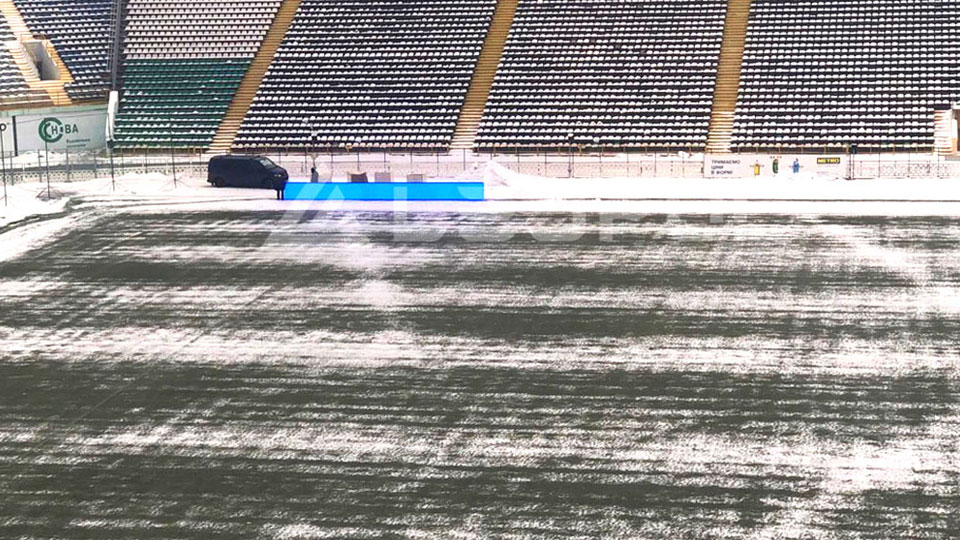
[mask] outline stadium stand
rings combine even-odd
[[[111,0],[13,0],[33,34],[50,40],[59,54],[73,78],[73,82],[66,85],[66,93],[74,100],[104,99],[109,89],[107,70],[110,42],[110,26]]]
[[[231,149],[244,119],[252,104],[267,72],[275,57],[277,51],[284,40],[287,32],[295,17],[302,0],[283,0],[263,41],[258,52],[243,77],[208,149],[212,153],[228,153]]]
[[[0,98],[0,104],[6,104],[16,101],[23,95],[29,92],[27,84],[14,61],[10,53],[5,46],[0,46]],[[0,40],[6,40],[2,35],[2,27],[0,27]]]
[[[837,0],[810,2],[791,0],[754,0],[751,10],[733,140],[734,147],[766,149],[816,147],[845,147],[854,142],[864,148],[893,147],[927,150],[934,145],[934,109],[947,107],[960,99],[960,4],[952,0]]]
[[[943,0],[366,0],[127,0],[122,57],[123,85],[115,133],[121,147],[201,147],[218,151],[277,148],[438,150],[473,148],[482,151],[616,148],[642,150],[799,150],[862,146],[924,151],[950,148],[951,105],[960,101],[960,3]],[[34,32],[49,36],[77,79],[67,87],[71,96],[83,95],[103,78],[107,55],[79,54],[96,49],[93,29],[108,26],[110,0],[15,0]],[[13,90],[18,83],[4,52],[0,50],[1,83]],[[100,67],[82,75],[78,58]]]
[[[213,138],[281,3],[277,0],[197,0],[190,2],[166,0],[130,0],[127,5],[125,32],[123,84],[114,134],[118,147],[180,147],[207,148]]]
[[[706,148],[707,153],[729,153],[730,150],[741,77],[742,65],[751,0],[729,0],[724,26],[723,39],[719,60]]]
[[[17,39],[7,23],[4,17],[0,16],[0,107],[7,108],[16,108],[38,106],[45,106],[50,104],[50,100],[46,92],[31,89],[6,44]]]
[[[496,6],[496,0],[304,0],[236,137],[235,148],[310,146],[317,148],[337,148],[358,146],[369,149],[390,148],[443,149],[449,147],[480,51]]]
[[[6,45],[6,42],[16,39],[3,17],[0,17],[0,96],[2,96],[0,103],[4,103],[17,97],[28,90],[26,83]]]
[[[477,134],[484,110],[490,94],[516,12],[518,0],[498,0],[497,7],[478,60],[455,130],[450,146],[451,150],[470,150],[474,148]]]
[[[572,144],[595,146],[597,138],[602,146],[701,149],[705,146],[727,2],[719,0],[521,0],[477,138],[478,149],[566,147]]]

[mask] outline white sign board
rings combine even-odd
[[[2,148],[5,155],[12,155],[15,149],[14,142],[14,136],[13,123],[11,118],[4,118],[0,117],[0,140],[2,140]]]
[[[48,149],[51,150],[94,151],[103,149],[106,145],[106,107],[102,109],[75,111],[66,110],[42,115],[21,115],[16,117],[18,150],[22,152]]]
[[[7,126],[2,135],[4,148],[9,153],[49,150],[62,152],[68,150],[76,152],[97,151],[106,148],[106,129],[107,111],[105,106],[86,106],[66,107],[0,117],[0,125]]]
[[[725,155],[706,155],[704,171],[707,178],[776,178],[805,177],[842,178],[847,174],[848,156],[844,155],[785,155],[763,154],[729,154]]]
[[[745,158],[738,155],[707,155],[704,171],[707,178],[740,178],[745,177],[749,174]]]

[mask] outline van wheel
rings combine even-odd
[[[273,182],[269,179],[264,179],[261,183],[261,188],[266,189],[274,189],[274,187]]]
[[[220,177],[215,177],[213,181],[213,183],[214,187],[221,188],[225,187],[226,183],[224,178]]]

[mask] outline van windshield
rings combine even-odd
[[[258,161],[264,166],[268,168],[273,168],[277,167],[275,163],[270,160],[271,159],[260,157],[262,158],[258,158]]]

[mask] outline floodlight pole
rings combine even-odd
[[[123,16],[125,0],[113,0],[111,8],[111,23],[113,27],[111,30],[111,47],[109,60],[110,68],[110,86],[112,90],[117,91],[120,85],[119,76],[122,51]]]

